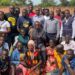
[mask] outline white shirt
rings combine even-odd
[[[73,28],[72,38],[74,38],[75,36],[75,16],[74,19],[72,23],[72,30]]]
[[[8,21],[4,20],[2,21],[0,21],[0,32],[7,32],[7,28],[10,28],[10,23]]]
[[[44,16],[45,21],[46,20],[49,20],[50,18],[50,16]]]
[[[34,16],[32,20],[33,20],[33,26],[36,21],[41,22],[41,24],[44,24],[44,16],[41,15],[37,16],[38,15]]]
[[[75,41],[71,40],[69,44],[66,44],[65,41],[64,41],[60,43],[64,46],[64,50],[73,49],[75,53]]]

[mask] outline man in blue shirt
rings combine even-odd
[[[28,13],[27,9],[23,9],[22,12],[22,16],[19,17],[17,23],[17,28],[19,32],[20,28],[24,28],[28,30],[29,27],[32,26],[32,20],[28,17]]]
[[[70,49],[65,53],[67,53],[62,59],[62,67],[60,72],[61,74],[59,75],[62,75],[64,69],[64,75],[75,75],[75,58],[74,51]]]

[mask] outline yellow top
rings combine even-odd
[[[56,51],[55,49],[54,54],[54,55],[57,61],[58,66],[60,69],[62,65],[61,64],[61,60],[62,62],[61,58]],[[66,53],[67,52],[64,52],[64,56]]]

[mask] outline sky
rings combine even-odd
[[[41,2],[41,0],[32,0],[33,4],[36,5],[40,4]],[[58,4],[61,2],[59,0],[55,0],[57,3]]]

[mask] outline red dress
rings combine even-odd
[[[35,66],[39,63],[40,58],[39,57],[39,52],[35,51],[35,52],[28,51],[26,52],[25,61],[25,65],[24,67],[21,63],[18,67],[19,68],[21,68],[23,72],[23,75],[39,75],[40,71],[39,72],[40,68],[39,70],[38,67],[32,70],[30,69]]]
[[[48,58],[47,57],[46,68],[46,72],[51,72],[56,69],[56,60],[54,56],[54,49],[53,49],[49,47],[47,47],[46,50]]]

